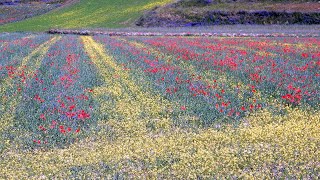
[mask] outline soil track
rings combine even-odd
[[[258,25],[227,25],[225,26],[210,26],[206,27],[184,28],[134,28],[112,29],[85,29],[81,30],[69,29],[52,29],[46,32],[52,34],[63,34],[86,35],[96,35],[119,36],[205,36],[209,37],[213,36],[230,37],[320,37],[320,25],[308,25],[310,26],[302,25],[299,26],[295,25],[286,26],[272,25],[264,25],[266,26]]]

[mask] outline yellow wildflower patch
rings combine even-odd
[[[94,140],[88,138],[65,149],[55,149],[51,151],[20,154],[12,154],[8,152],[0,165],[0,173],[6,177],[19,178],[31,171],[39,173],[54,174],[58,177],[67,177],[70,167],[90,165],[99,170],[99,162],[104,162],[111,166],[117,166],[118,170],[124,173],[129,177],[142,178],[174,178],[185,179],[201,177],[206,178],[215,177],[219,178],[235,176],[246,178],[254,177],[265,178],[270,178],[277,174],[285,173],[280,169],[286,168],[286,175],[301,175],[302,178],[308,172],[308,168],[317,168],[317,158],[320,154],[317,148],[320,142],[319,126],[320,120],[319,112],[314,113],[288,108],[289,113],[285,115],[274,116],[267,110],[253,114],[247,118],[247,122],[242,124],[239,128],[227,127],[223,130],[205,129],[194,132],[184,129],[173,129],[154,134],[147,132],[142,122],[133,120],[121,123],[111,120],[105,123],[115,130],[117,138],[113,140],[102,138]],[[92,174],[85,176],[98,178],[100,174]],[[23,163],[28,163],[29,170],[25,169]],[[24,157],[22,162],[16,163],[20,157]]]
[[[141,89],[130,79],[130,75],[125,71],[122,70],[121,66],[117,65],[109,55],[105,51],[103,45],[96,42],[90,37],[85,37],[81,37],[84,44],[85,49],[94,63],[97,67],[106,85],[106,86],[96,88],[94,91],[96,99],[99,101],[98,97],[103,95],[107,93],[113,96],[117,101],[115,105],[117,114],[123,115],[126,119],[134,119],[138,117],[143,111],[152,116],[156,115],[163,111],[167,106],[165,102],[158,96],[154,96],[145,91]],[[105,102],[100,102],[102,108],[107,110]]]

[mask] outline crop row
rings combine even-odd
[[[0,36],[0,125],[0,178],[52,178],[107,177],[173,178],[184,178],[260,177],[315,178],[319,173],[319,125],[320,121],[319,108],[319,82],[320,57],[318,52],[319,40],[315,38],[213,38],[193,37],[189,38],[173,37],[133,37],[26,35],[16,34],[10,38],[6,35]]]

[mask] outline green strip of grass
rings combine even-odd
[[[0,32],[28,31],[43,31],[47,30],[51,28],[78,28],[99,27],[116,28],[127,27],[133,24],[133,22],[144,12],[142,11],[155,7],[153,6],[162,5],[170,2],[173,0],[82,0],[73,6],[62,9],[58,11],[53,11],[49,13],[19,22],[12,23],[4,25],[0,27]]]

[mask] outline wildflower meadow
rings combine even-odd
[[[320,175],[320,50],[320,37],[217,37],[185,36],[103,36],[52,35],[39,33],[11,33],[0,35],[0,179],[200,179],[271,179],[317,179]]]

